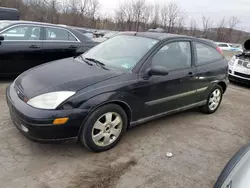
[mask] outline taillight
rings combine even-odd
[[[222,50],[218,47],[216,47],[216,49],[220,54],[224,55]]]

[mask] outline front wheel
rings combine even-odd
[[[81,131],[79,138],[81,142],[85,146],[90,150],[96,152],[100,152],[108,150],[114,147],[120,140],[125,132],[126,131],[128,122],[126,113],[125,112],[121,107],[115,104],[110,104],[101,107],[97,109],[90,115],[85,123],[83,128]]]
[[[214,113],[219,107],[221,103],[223,95],[223,90],[221,86],[220,85],[216,85],[211,92],[208,97],[207,102],[205,105],[200,108],[203,113],[210,114]]]

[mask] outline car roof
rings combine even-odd
[[[183,35],[173,34],[165,33],[149,32],[121,32],[116,35],[123,35],[136,36],[148,38],[159,40],[161,41],[169,39],[179,38],[192,39],[196,39],[194,40],[199,41],[210,45],[214,47],[216,47],[217,46],[214,41],[206,39],[201,38],[197,38],[189,36]]]
[[[28,21],[16,20],[0,20],[0,22],[7,22],[11,24],[11,25],[20,24],[36,24],[41,25],[54,26],[64,28],[69,28],[69,29],[72,27],[65,25],[53,24],[49,23],[39,22]]]
[[[121,32],[120,35],[131,35],[138,36],[142,37],[155,39],[160,40],[164,40],[170,38],[181,38],[179,37],[187,38],[191,38],[189,39],[193,38],[193,37],[182,35],[173,34],[165,33],[149,32]]]
[[[18,12],[18,10],[14,8],[4,7],[0,7],[0,11],[4,11],[13,12]]]

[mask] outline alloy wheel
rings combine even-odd
[[[103,114],[95,123],[92,130],[92,139],[94,143],[98,146],[107,146],[111,144],[118,138],[122,131],[123,126],[123,122],[121,116],[117,113],[113,112],[110,112]]]
[[[219,106],[221,98],[221,91],[219,89],[215,89],[217,90],[214,90],[209,99],[209,101],[208,105],[210,110],[213,111]]]

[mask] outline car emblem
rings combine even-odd
[[[18,90],[17,92],[18,96],[20,93]]]
[[[250,63],[248,63],[246,67],[249,68],[250,68]]]

